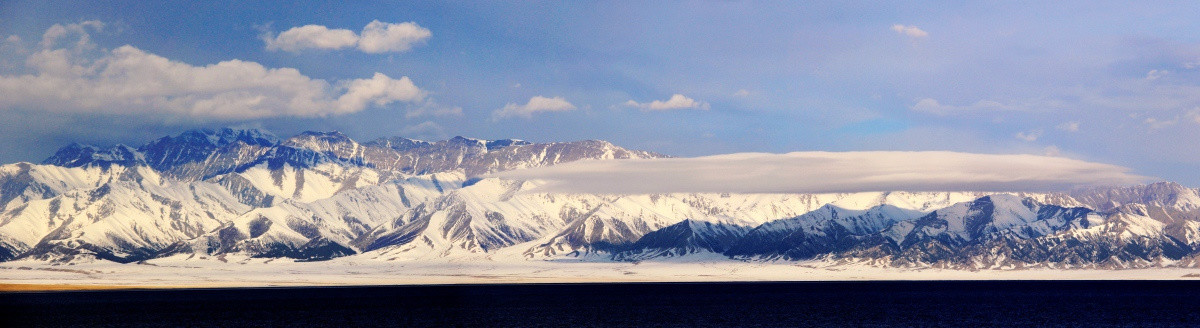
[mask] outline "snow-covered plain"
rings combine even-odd
[[[68,285],[81,287],[189,288],[390,285],[539,283],[677,282],[786,281],[950,280],[1155,280],[1200,279],[1200,268],[1169,268],[1104,270],[1043,268],[1016,270],[961,270],[928,268],[920,269],[885,268],[861,264],[832,263],[820,261],[786,261],[742,262],[719,257],[697,256],[637,262],[590,261],[585,259],[561,260],[501,261],[483,259],[415,262],[380,261],[353,257],[317,262],[296,262],[278,259],[224,258],[188,259],[179,256],[130,265],[103,261],[58,265],[35,261],[15,261],[0,264],[0,284]]]

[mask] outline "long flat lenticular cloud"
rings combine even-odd
[[[543,181],[535,191],[552,192],[626,194],[696,192],[777,193],[817,193],[887,191],[1021,191],[1029,192],[1060,191],[1087,185],[1123,185],[1148,181],[1146,177],[1131,174],[1127,168],[1066,158],[1031,155],[1002,155],[931,151],[912,152],[894,151],[868,151],[864,152],[796,152],[784,154],[742,153],[690,158],[643,159],[574,162],[553,166],[524,169],[497,173],[491,176],[508,179]]]

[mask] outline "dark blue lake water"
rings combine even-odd
[[[500,285],[232,289],[147,291],[103,291],[0,294],[0,327],[44,326],[178,327],[311,326],[357,327],[367,326],[409,327],[414,326],[552,327],[761,326],[817,327],[868,326],[999,326],[1134,327],[1159,326],[1200,327],[1200,282],[1181,281],[1037,282],[855,282]]]

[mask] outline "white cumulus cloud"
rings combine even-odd
[[[778,193],[819,193],[885,191],[1059,191],[1086,185],[1119,185],[1145,182],[1148,178],[1129,173],[1127,168],[1066,158],[1036,155],[1003,155],[932,151],[911,152],[899,151],[870,151],[866,152],[797,152],[784,154],[744,153],[688,158],[580,161],[552,166],[523,169],[496,173],[490,176],[506,179],[538,181],[537,192],[629,194],[695,192]]]
[[[928,36],[927,32],[921,29],[916,26],[899,24],[895,24],[891,26],[892,30],[902,35],[907,36],[911,38],[924,38]]]
[[[371,79],[358,79],[346,82],[346,92],[337,99],[340,111],[347,112],[354,112],[366,107],[369,102],[379,106],[398,101],[411,101],[421,99],[424,94],[407,76],[400,79],[393,79],[381,73],[375,73]]]
[[[544,112],[558,112],[574,110],[577,108],[562,97],[557,97],[549,98],[541,96],[533,96],[526,104],[522,105],[514,103],[509,103],[504,107],[493,112],[493,119],[499,119],[513,117],[531,118],[533,114]]]
[[[432,36],[431,31],[413,22],[397,23],[387,23],[374,20],[365,26],[360,33],[345,29],[331,29],[325,26],[317,25],[306,25],[289,29],[276,35],[269,33],[262,35],[267,50],[274,51],[278,50],[296,52],[306,49],[340,49],[354,47],[367,53],[404,52],[409,50],[415,45],[428,39]]]
[[[416,43],[421,42],[431,37],[431,31],[419,26],[415,23],[411,22],[401,23],[384,23],[377,20],[368,24],[362,31],[358,44],[358,49],[368,53],[397,52],[401,52],[409,50]]]
[[[86,52],[80,48],[95,48],[92,44],[71,43],[72,48],[56,47],[64,37],[73,33],[78,34],[78,40],[88,40],[86,31],[65,27],[49,29],[43,37],[43,43],[53,46],[29,55],[25,60],[26,74],[0,75],[0,109],[18,108],[56,112],[149,115],[227,120],[288,116],[316,117],[357,112],[371,106],[382,106],[397,102],[423,103],[425,94],[406,77],[395,79],[379,72],[369,79],[351,79],[331,82],[306,76],[293,68],[268,68],[258,63],[234,59],[203,66],[197,66],[165,58],[128,45],[109,50]]]
[[[358,35],[353,31],[345,29],[332,29],[319,25],[306,25],[287,30],[272,38],[265,38],[266,50],[280,50],[294,52],[306,49],[339,49],[354,46],[360,41]]]
[[[55,48],[58,44],[59,40],[71,37],[75,37],[74,46],[78,48],[89,48],[91,45],[89,30],[94,31],[103,30],[105,23],[95,20],[90,20],[77,23],[63,24],[54,24],[43,33],[43,37],[39,45],[43,48]]]
[[[682,109],[694,109],[707,110],[710,108],[709,104],[692,99],[680,94],[675,94],[665,101],[657,100],[646,103],[639,103],[633,100],[630,100],[623,104],[626,106],[640,108],[645,110],[660,111]]]

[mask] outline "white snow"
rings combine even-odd
[[[643,261],[635,263],[598,262],[583,260],[561,261],[501,261],[482,259],[467,261],[418,261],[410,262],[382,261],[357,258],[342,258],[321,262],[299,262],[229,256],[223,258],[178,256],[148,261],[144,264],[117,264],[102,261],[69,265],[54,265],[33,261],[0,262],[0,277],[8,284],[57,284],[172,288],[361,285],[604,282],[803,281],[888,280],[1080,280],[1177,279],[1197,279],[1200,269],[1166,268],[1118,270],[1064,270],[1047,268],[1014,270],[973,270],[883,268],[861,264],[833,264],[822,261],[778,262],[745,262],[720,260],[700,255],[659,261]]]
[[[331,162],[299,168],[287,165],[273,171],[263,164],[230,174],[245,178],[249,186],[226,187],[212,182],[171,180],[146,167],[94,167],[68,168],[24,163],[0,166],[0,179],[27,178],[34,182],[0,209],[0,243],[21,252],[43,241],[73,247],[86,244],[122,254],[135,248],[158,249],[182,241],[198,252],[132,264],[87,260],[85,255],[68,262],[28,260],[0,263],[0,279],[8,283],[58,283],[175,286],[260,286],[269,285],[607,281],[840,280],[881,279],[1093,279],[1111,277],[1142,277],[1179,278],[1196,270],[1168,268],[1144,270],[997,270],[969,271],[881,268],[857,262],[741,262],[710,252],[630,263],[614,262],[606,254],[587,248],[595,242],[631,243],[646,233],[687,220],[753,229],[803,229],[816,234],[828,220],[852,230],[857,227],[879,230],[901,220],[882,234],[900,244],[916,227],[909,221],[935,211],[949,224],[944,229],[925,227],[924,234],[951,233],[969,239],[966,221],[972,201],[989,194],[996,209],[987,230],[1048,235],[1065,222],[1060,216],[1038,221],[1037,212],[1042,204],[1079,205],[1074,199],[1054,194],[951,192],[876,192],[808,194],[752,194],[686,193],[617,195],[537,192],[540,181],[514,181],[488,177],[463,187],[468,175],[458,171],[412,176]],[[255,220],[271,221],[270,229],[246,241],[298,247],[311,241],[313,231],[333,242],[360,250],[360,237],[412,232],[413,241],[323,262],[296,262],[286,259],[258,259],[235,253],[212,256],[205,247],[220,229],[230,227],[246,234]],[[1090,214],[1068,233],[1085,239],[1112,232],[1123,238],[1162,236],[1168,224],[1150,217],[1144,205],[1130,204],[1115,214]],[[1200,223],[1186,222],[1179,232],[1189,242],[1200,240]],[[1177,209],[1200,208],[1200,200],[1191,192],[1170,205]],[[261,208],[245,204],[241,197],[263,194],[276,197]],[[521,165],[534,166],[551,160],[544,151]],[[606,147],[599,157],[614,158],[614,147]],[[306,147],[329,148],[310,139]],[[345,151],[361,153],[359,145]]]

